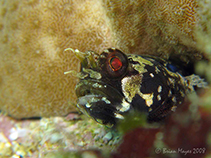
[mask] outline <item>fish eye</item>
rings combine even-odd
[[[115,56],[114,56],[109,59],[110,61],[109,60],[109,65],[113,71],[118,71],[120,68],[121,70],[122,64],[121,58],[120,60],[119,57]]]
[[[103,61],[104,63],[102,67],[102,70],[105,71],[108,76],[108,77],[115,78],[119,78],[123,76],[127,72],[128,62],[127,56],[124,53],[117,49],[111,48],[106,50],[101,54],[106,58],[104,58],[105,60]]]

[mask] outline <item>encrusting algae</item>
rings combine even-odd
[[[199,35],[195,33],[201,21],[199,19],[204,17],[204,12],[196,12],[204,7],[205,3],[198,5],[198,1],[194,0],[176,0],[170,1],[158,0],[154,1],[146,0],[139,1],[125,0],[121,1],[95,0],[82,0],[78,1],[64,0],[48,0],[44,1],[34,0],[25,1],[17,0],[1,0],[0,5],[0,69],[1,73],[0,78],[0,110],[16,118],[22,118],[42,116],[63,116],[75,110],[74,106],[76,99],[74,89],[77,79],[69,75],[64,75],[64,72],[70,70],[79,70],[79,62],[74,55],[68,52],[63,52],[67,48],[78,49],[83,52],[89,50],[100,52],[105,49],[111,47],[115,47],[122,50],[126,53],[137,54],[149,54],[168,58],[172,53],[180,55],[180,60],[188,62],[190,60],[199,60],[202,56],[197,43]]]
[[[111,151],[115,150],[121,139],[121,137],[116,137],[112,139],[107,135],[112,134],[105,130],[102,125],[96,124],[93,120],[89,119],[79,120],[76,121],[70,120],[66,117],[58,117],[44,118],[38,121],[31,121],[27,120],[21,121],[13,120],[12,118],[0,115],[0,157],[9,157],[17,158],[24,157],[22,158],[28,157],[32,158],[43,157],[51,152],[67,150],[67,151],[86,150],[91,148],[95,148],[102,149],[105,151]],[[12,128],[9,131],[8,127]],[[1,128],[4,126],[5,128]]]

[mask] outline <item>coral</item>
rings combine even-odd
[[[97,47],[102,49],[109,45],[110,39],[110,31],[108,19],[100,1],[79,1],[57,0],[42,1],[34,0],[28,1],[12,0],[7,1],[1,1],[0,9],[1,13],[0,21],[1,25],[0,39],[0,69],[1,73],[0,80],[0,109],[17,118],[26,117],[65,115],[74,110],[74,105],[76,99],[74,91],[75,83],[78,81],[70,75],[64,75],[64,72],[71,69],[78,70],[79,64],[74,55],[69,52],[64,52],[64,49],[70,47],[79,49],[83,51],[88,50],[97,50]]]
[[[171,1],[159,0],[154,1],[146,0],[125,0],[121,1],[97,0],[47,0],[43,1],[35,0],[24,1],[18,0],[2,0],[0,3],[0,69],[1,73],[0,78],[0,109],[3,111],[16,118],[43,116],[63,116],[75,110],[74,106],[76,99],[74,89],[77,79],[69,75],[64,75],[65,70],[79,70],[79,62],[71,52],[64,52],[64,49],[70,47],[81,51],[92,50],[99,53],[106,48],[111,47],[115,47],[120,49],[127,53],[143,54],[144,53],[151,54],[168,58],[171,53],[178,54],[182,54],[181,60],[186,61],[192,59],[196,60],[200,59],[201,54],[197,52],[198,47],[196,43],[194,32],[196,23],[199,17],[195,10],[199,7],[196,0],[175,0]]]
[[[119,43],[118,41],[117,45],[128,53],[134,52],[151,54],[153,55],[157,55],[168,58],[168,57],[172,52],[180,54],[181,53],[184,55],[186,51],[190,51],[196,49],[195,43],[195,39],[193,31],[198,18],[196,11],[198,6],[196,0],[177,0],[167,1],[163,0],[147,1],[128,1],[126,0],[119,3],[113,2],[109,2],[107,6],[110,14],[109,14],[114,24],[114,29],[118,38]],[[124,17],[124,20],[121,18]]]

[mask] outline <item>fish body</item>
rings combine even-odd
[[[115,125],[119,119],[124,119],[125,114],[135,111],[143,112],[147,114],[147,118],[149,122],[157,122],[162,120],[176,109],[183,102],[186,95],[194,90],[194,86],[202,86],[205,82],[196,75],[185,77],[179,72],[178,68],[165,60],[157,57],[144,56],[144,55],[125,54],[121,51],[115,48],[109,48],[100,54],[90,51],[84,53],[74,49],[75,54],[81,61],[81,71],[77,75],[80,79],[75,89],[78,99],[77,106],[81,111],[100,123],[111,126]]]

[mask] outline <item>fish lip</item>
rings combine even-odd
[[[111,85],[106,83],[106,82],[101,81],[93,79],[85,79],[87,80],[82,80],[77,84],[75,89],[77,97],[79,98],[87,95],[91,95],[100,97],[104,97],[112,103],[120,103],[121,105],[122,100],[124,97],[124,95]]]

